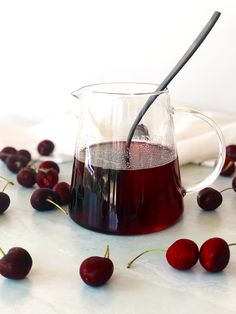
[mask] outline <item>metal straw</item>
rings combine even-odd
[[[136,128],[144,115],[148,109],[159,95],[158,92],[160,92],[164,90],[176,75],[188,61],[196,51],[205,39],[217,21],[221,14],[220,12],[216,11],[215,11],[213,15],[192,44],[183,56],[167,76],[155,91],[156,95],[150,96],[139,113],[134,122],[130,130],[127,138],[126,147],[126,156],[129,161],[129,150],[132,138],[134,134]]]

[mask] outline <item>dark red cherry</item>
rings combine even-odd
[[[189,269],[195,265],[197,263],[199,254],[199,250],[197,245],[194,241],[187,239],[180,239],[176,241],[168,248],[168,249],[166,253],[166,258],[169,264],[176,269],[181,270],[185,270]]]
[[[59,204],[60,200],[58,193],[50,189],[46,188],[38,188],[40,189],[36,189],[32,194],[30,200],[32,207],[39,211],[46,211],[51,210],[55,208],[55,205],[49,202],[48,199],[56,203],[57,204]]]
[[[10,204],[10,197],[4,192],[0,192],[0,214],[1,214],[7,210]]]
[[[38,168],[40,171],[41,169],[46,170],[52,169],[56,170],[59,175],[60,169],[57,163],[53,161],[45,161],[41,163]]]
[[[230,252],[229,247],[227,243],[224,239],[216,237],[212,238],[211,238],[204,242],[200,249],[199,258],[199,260],[201,264],[207,271],[212,272],[219,272],[223,270],[227,265],[229,261],[230,257]]]
[[[55,146],[53,142],[49,140],[44,140],[42,141],[38,144],[37,149],[40,155],[45,156],[46,156],[50,155],[53,151]]]
[[[24,249],[20,247],[14,247],[9,250],[7,254],[4,254],[2,258],[0,260],[0,274],[5,277],[9,279],[22,279],[26,277],[31,269],[33,263],[32,258],[28,252]],[[3,252],[2,249],[1,252]]]
[[[10,171],[14,173],[18,173],[21,169],[27,165],[27,159],[23,156],[19,155],[15,154],[17,155],[11,155],[6,158],[5,162],[7,167]]]
[[[27,167],[20,170],[17,175],[17,180],[19,184],[23,186],[28,188],[33,187],[33,186],[36,182],[36,172],[33,168]]]
[[[87,284],[91,286],[100,286],[104,284],[109,280],[113,273],[114,267],[112,261],[107,257],[106,257],[93,256],[86,259],[81,263],[80,268],[80,275],[83,281]]]
[[[31,159],[31,154],[28,150],[22,149],[18,151],[17,150],[17,155],[23,156],[27,161],[27,164]]]
[[[230,158],[226,156],[224,164],[222,169],[220,173],[220,175],[225,176],[227,177],[232,175],[234,173],[235,169],[235,165],[234,161]]]
[[[218,191],[210,187],[208,187],[203,189],[198,193],[197,198],[197,202],[199,206],[200,207],[204,210],[209,211],[215,210],[216,208],[220,206],[223,200],[222,194]]]
[[[228,145],[226,148],[226,156],[227,156],[233,160],[236,161],[236,145],[231,144],[233,145]]]
[[[58,181],[59,177],[58,178],[58,173],[57,171],[53,169],[46,170],[40,169],[42,170],[39,170],[36,176],[36,183],[37,183],[39,187],[44,188],[53,188]]]
[[[60,202],[59,205],[65,205],[69,203],[70,199],[70,185],[68,183],[64,182],[58,182],[52,189],[58,193],[60,198]]]
[[[13,155],[17,153],[17,151],[14,147],[8,146],[6,147],[4,147],[0,152],[0,159],[3,161],[7,160],[6,159],[9,155]]]

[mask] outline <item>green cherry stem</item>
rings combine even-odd
[[[106,250],[104,256],[105,258],[109,258],[109,252],[110,254],[109,245],[107,245]]]
[[[134,261],[136,260],[143,255],[150,252],[166,252],[166,249],[158,248],[156,249],[150,249],[145,251],[141,253],[133,259],[127,264],[127,268],[130,268]]]
[[[68,215],[68,212],[60,206],[50,199],[48,198],[47,197],[46,201],[52,204],[59,209],[66,215]]]
[[[6,183],[4,187],[3,188],[2,192],[4,192],[6,188],[9,184],[13,185],[15,184],[11,181],[7,179],[2,176],[0,176],[0,178],[4,180],[5,182],[6,180]]]
[[[3,252],[2,248],[0,248],[0,252],[4,257],[6,255],[4,251]]]

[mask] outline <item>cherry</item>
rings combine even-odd
[[[109,280],[113,273],[114,268],[113,263],[110,259],[109,256],[109,246],[107,246],[107,249],[104,257],[94,256],[92,256],[86,259],[81,263],[79,272],[80,272],[81,279],[88,285],[93,286],[100,286],[104,284]]]
[[[0,192],[0,214],[1,214],[5,211],[6,211],[10,204],[10,197],[8,196],[9,195],[3,192]]]
[[[33,208],[39,211],[48,211],[53,209],[56,207],[60,209],[63,213],[67,215],[68,214],[63,208],[58,205],[60,201],[60,199],[59,194],[51,189],[45,188],[39,188],[34,191],[31,196],[30,201]]]
[[[233,160],[227,156],[226,156],[224,164],[222,169],[220,173],[220,175],[225,176],[230,176],[234,173],[235,169],[235,165],[234,160]]]
[[[0,177],[0,178],[4,180],[5,181],[6,181],[5,187],[4,185],[2,192],[1,190],[0,195],[0,214],[1,214],[7,210],[10,204],[10,197],[4,192],[6,188],[9,184],[13,185],[14,183],[1,176]]]
[[[185,270],[189,269],[195,265],[197,263],[199,254],[199,250],[197,245],[194,241],[187,239],[180,239],[176,241],[167,249],[166,256],[166,258],[169,264],[174,268],[180,270]]]
[[[218,191],[210,187],[208,187],[203,189],[198,193],[197,198],[197,202],[199,206],[200,207],[205,210],[207,211],[211,211],[215,209],[220,206],[223,200],[222,194]]]
[[[138,259],[140,257],[145,254],[153,251],[158,252],[166,252],[166,258],[168,263],[174,268],[180,270],[185,270],[189,269],[195,265],[197,263],[199,254],[199,250],[197,245],[194,241],[187,239],[180,239],[176,241],[167,249],[168,250],[158,248],[146,250],[137,256],[128,263],[127,268],[130,268],[134,261]]]
[[[57,203],[60,201],[58,193],[50,189],[46,188],[38,188],[40,189],[36,189],[32,194],[30,200],[32,207],[39,211],[47,211],[52,209],[55,208],[55,205],[47,200],[50,200]]]
[[[59,194],[60,200],[60,205],[65,205],[69,203],[70,199],[70,185],[68,183],[64,182],[58,182],[53,188],[54,192],[55,191]]]
[[[212,272],[219,272],[223,270],[227,265],[229,261],[230,257],[229,245],[227,243],[224,239],[216,237],[212,238],[211,238],[204,242],[200,249],[199,256],[199,260],[201,264],[207,271]]]
[[[42,169],[47,170],[52,169],[56,170],[59,175],[60,169],[57,163],[53,161],[45,161],[41,163],[38,168],[40,170]]]
[[[11,155],[6,158],[5,162],[7,166],[8,169],[14,173],[18,173],[22,168],[26,166],[28,162],[26,158],[24,156],[15,154],[16,155]]]
[[[59,178],[58,177],[58,172],[55,170],[51,168],[52,169],[44,170],[42,169],[38,171],[37,175],[36,176],[36,183],[37,183],[39,187],[44,188],[53,188],[56,183],[57,183]]]
[[[31,154],[28,150],[22,149],[18,151],[17,150],[17,155],[22,156],[27,160],[27,164],[31,159]]]
[[[50,155],[53,151],[55,146],[53,142],[49,140],[44,140],[42,141],[38,144],[37,149],[40,155],[45,156],[46,156]]]
[[[0,159],[3,161],[7,160],[6,159],[9,155],[13,155],[17,153],[17,151],[14,147],[8,146],[6,147],[5,147],[1,150],[0,155]]]
[[[228,145],[226,148],[226,155],[233,160],[236,161],[236,145]]]
[[[23,248],[19,247],[14,247],[9,250],[7,254],[4,253],[2,249],[0,249],[0,250],[3,255],[3,256],[0,260],[0,274],[5,277],[9,279],[14,279],[16,280],[25,278],[28,274],[31,269],[33,263],[32,258],[28,252]]]
[[[33,168],[27,167],[25,167],[18,172],[17,176],[17,180],[19,184],[23,186],[28,188],[33,187],[33,186],[36,182],[36,172]]]

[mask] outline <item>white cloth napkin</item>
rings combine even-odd
[[[179,161],[181,165],[189,163],[200,163],[207,160],[206,165],[211,165],[213,161],[217,158],[219,149],[218,147],[218,143],[215,131],[206,123],[200,119],[191,115],[182,113],[177,113],[177,116],[175,118],[175,128],[177,148],[178,150]],[[226,146],[232,144],[236,144],[236,114],[228,114],[220,112],[204,111],[200,111],[205,115],[212,119],[217,125],[220,129],[223,134]]]
[[[5,146],[13,146],[19,149],[29,149],[34,158],[38,158],[37,149],[38,142],[44,139],[50,139],[55,142],[56,148],[52,158],[58,162],[73,160],[74,150],[76,142],[76,136],[78,120],[75,115],[69,110],[66,112],[60,112],[56,115],[50,116],[44,120],[34,125],[21,121],[8,119],[5,123],[1,122],[0,129],[0,150]],[[188,114],[180,113],[174,114],[176,140],[180,165],[191,163],[198,163],[207,160],[216,158],[218,150],[216,136],[210,127],[199,119]],[[206,111],[203,113],[214,120],[220,128],[224,136],[226,145],[232,144],[236,144],[236,114],[230,114]]]

